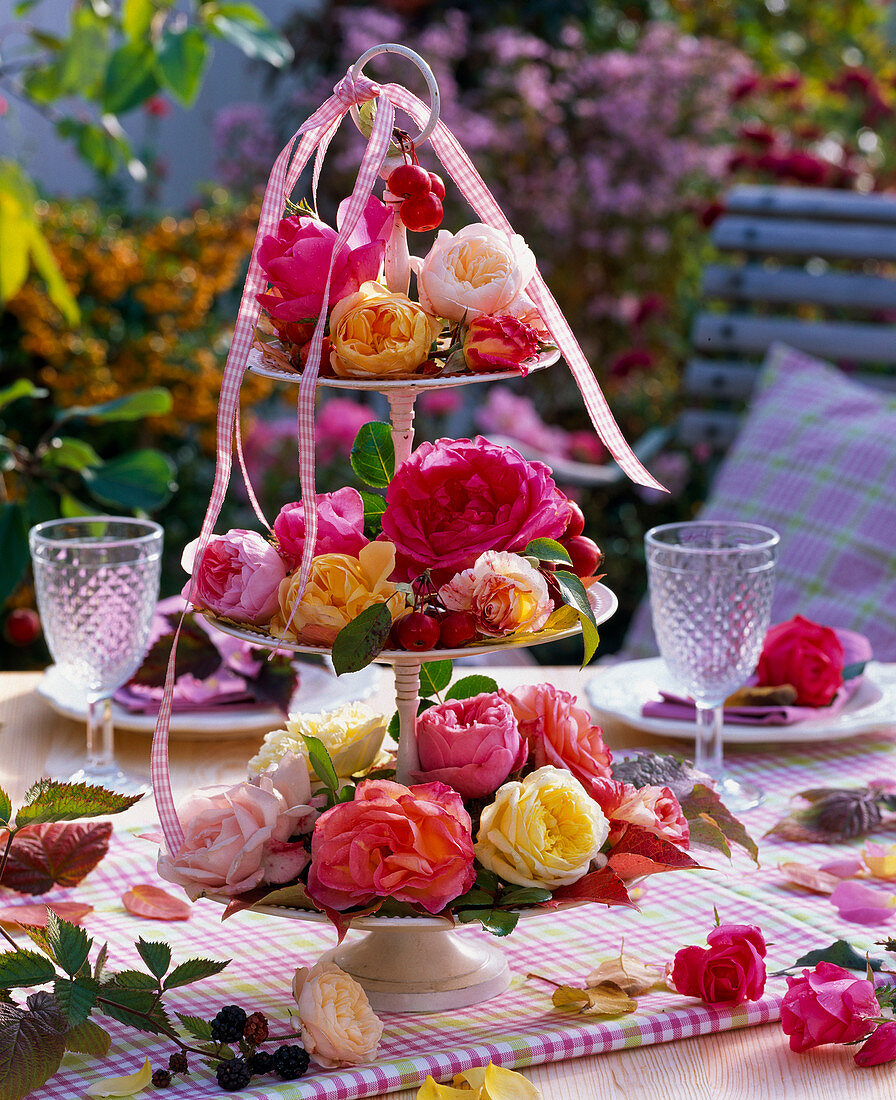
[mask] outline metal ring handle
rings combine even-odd
[[[415,146],[422,144],[430,135],[438,122],[440,113],[440,95],[437,83],[431,68],[421,56],[406,46],[396,43],[385,43],[369,48],[352,66],[351,73],[353,78],[359,77],[364,65],[375,56],[390,53],[402,55],[412,61],[422,73],[427,84],[431,102],[431,111],[429,120],[417,137],[411,136],[411,140]],[[352,118],[359,130],[361,129],[358,107],[353,104],[350,109]]]

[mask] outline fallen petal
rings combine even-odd
[[[876,925],[890,920],[896,910],[896,895],[889,892],[877,889],[856,881],[842,881],[831,894],[831,901],[838,910],[840,916],[847,920],[857,923]]]
[[[542,1094],[537,1087],[520,1073],[490,1063],[485,1069],[484,1078],[484,1091],[489,1100],[541,1100]]]
[[[475,1093],[468,1088],[456,1089],[450,1085],[437,1083],[430,1075],[420,1087],[416,1096],[416,1100],[473,1100]]]
[[[864,870],[864,863],[859,857],[846,857],[820,866],[819,870],[834,876],[839,879],[845,879],[854,877]]]
[[[162,889],[151,884],[141,884],[131,888],[122,897],[122,903],[131,914],[144,918],[169,921],[190,919],[191,905],[181,898],[175,898]]]
[[[865,865],[873,876],[880,879],[888,880],[896,878],[896,844],[888,847],[868,841],[862,851],[862,855]]]
[[[778,869],[788,882],[820,894],[832,894],[841,880],[833,874],[819,868],[816,868],[796,862],[786,862],[779,864]]]
[[[151,1083],[152,1071],[148,1057],[139,1071],[126,1076],[106,1078],[89,1085],[86,1091],[88,1095],[98,1097],[124,1097],[133,1095],[143,1090]]]
[[[80,924],[85,916],[94,910],[90,904],[69,902],[51,902],[42,904],[32,903],[4,907],[0,908],[0,924],[7,926],[26,925],[34,927],[47,927],[48,910],[52,910],[57,916],[73,924]]]

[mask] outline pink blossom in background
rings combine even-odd
[[[265,477],[273,470],[283,470],[289,457],[295,456],[294,461],[297,469],[297,421],[295,416],[280,416],[269,419],[259,417],[252,420],[251,425],[242,442],[243,455],[251,484],[256,491],[263,485]],[[237,489],[245,499],[245,488],[241,477],[238,473],[234,478]]]
[[[358,432],[363,425],[377,419],[376,414],[369,408],[347,397],[332,397],[324,401],[320,406],[316,415],[315,434],[316,458],[318,462],[326,464],[335,460],[348,458]],[[293,420],[293,438],[297,430]]]
[[[356,488],[346,487],[335,492],[317,494],[317,531],[314,556],[329,554],[345,554],[356,558],[360,551],[369,541],[364,534],[364,511],[362,498]],[[302,501],[285,504],[274,522],[274,531],[283,557],[289,569],[295,569],[301,561],[305,540],[305,524]]]
[[[565,456],[567,445],[567,433],[561,428],[547,425],[540,417],[533,402],[530,398],[512,393],[506,387],[496,386],[490,388],[484,405],[475,412],[476,423],[482,432],[507,437],[534,448],[549,456]]]
[[[228,105],[217,111],[212,120],[212,141],[216,151],[215,165],[218,176],[225,187],[243,193],[264,185],[280,148],[276,133],[267,114],[260,104],[247,102]]]
[[[464,400],[456,389],[443,388],[429,390],[421,393],[417,400],[417,407],[424,413],[431,416],[448,416],[460,409]]]

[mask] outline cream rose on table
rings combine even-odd
[[[544,626],[554,608],[544,577],[524,557],[512,553],[490,550],[480,555],[473,567],[458,574],[447,584],[439,589],[439,596],[449,610],[472,612],[479,633],[492,637],[500,637],[520,631],[535,632]]]
[[[573,883],[586,874],[608,837],[609,827],[607,818],[571,772],[545,765],[519,781],[504,784],[496,793],[494,801],[483,810],[474,850],[480,864],[506,881],[522,886],[552,889]]]
[[[322,961],[311,968],[298,968],[291,987],[298,1009],[303,1044],[309,1055],[325,1069],[365,1064],[374,1060],[384,1027],[373,1011],[362,987],[334,963]]]
[[[431,346],[441,330],[441,322],[404,294],[391,292],[383,285],[372,281],[363,283],[357,292],[339,301],[331,311],[329,330],[331,345],[330,362],[333,370],[340,377],[390,376],[411,374],[428,359]]]

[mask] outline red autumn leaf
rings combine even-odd
[[[187,901],[171,896],[161,888],[148,884],[139,884],[126,892],[121,899],[124,906],[133,915],[149,919],[172,921],[189,919],[191,912],[191,906]]]
[[[638,825],[630,823],[609,854],[608,864],[622,879],[630,880],[647,875],[678,869],[694,869],[700,866],[689,854],[670,841],[657,835]]]
[[[544,908],[557,908],[575,902],[592,902],[610,905],[620,905],[638,909],[637,905],[633,902],[623,881],[611,867],[606,866],[585,876],[569,886],[561,887],[553,891],[551,899],[542,904]]]
[[[93,907],[85,903],[63,902],[49,902],[44,904],[32,903],[0,907],[0,924],[9,925],[26,925],[34,927],[47,927],[48,910],[52,910],[56,915],[72,924],[80,924],[85,916],[93,911]]]
[[[14,838],[9,857],[0,882],[5,887],[27,894],[44,894],[54,886],[71,887],[76,885],[97,865],[107,852],[112,830],[111,821],[94,822],[56,822],[25,826]]]

